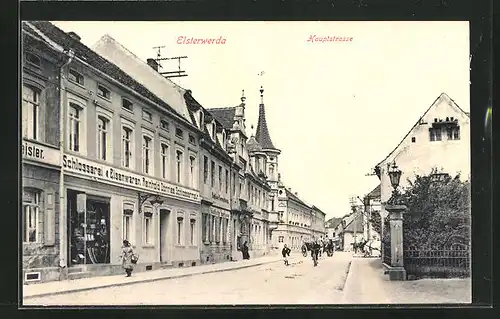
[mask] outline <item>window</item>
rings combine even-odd
[[[38,123],[39,105],[40,91],[34,88],[27,86],[23,86],[22,117],[22,123],[23,137],[36,140],[38,139]]]
[[[216,219],[216,227],[215,231],[216,237],[216,243],[220,243],[221,239],[221,231],[222,217],[220,217]]]
[[[219,165],[218,168],[218,188],[219,192],[222,191],[223,188],[222,183],[222,175],[223,173],[222,166]]]
[[[180,138],[182,139],[183,137],[183,133],[182,129],[178,128],[176,128],[176,130],[175,135]]]
[[[160,125],[161,129],[166,130],[164,131],[169,131],[169,123],[165,120],[160,120]]]
[[[412,137],[411,141],[413,142],[411,143],[415,143],[416,141],[416,137]]]
[[[122,164],[124,167],[131,168],[131,155],[132,155],[131,151],[132,147],[132,136],[133,132],[130,128],[126,127],[122,127]]]
[[[125,210],[124,212],[123,219],[123,240],[126,240],[131,241],[131,237],[132,231],[131,232],[132,224],[132,211]]]
[[[284,236],[279,236],[278,241],[280,243],[284,242]]]
[[[81,117],[82,109],[74,103],[70,103],[69,110],[69,148],[71,151],[80,152],[81,123]]]
[[[99,83],[97,90],[97,95],[105,99],[110,100],[111,98],[111,93],[109,89],[104,86],[100,84]]]
[[[213,188],[215,185],[215,162],[213,161],[211,161],[211,187]]]
[[[82,86],[84,85],[84,76],[75,70],[74,69],[70,69],[69,74],[69,80]]]
[[[431,128],[429,129],[430,137],[430,141],[441,141],[442,136],[441,135],[441,129],[439,128]]]
[[[148,111],[143,109],[142,112],[142,119],[146,120],[147,121],[152,122],[152,114]]]
[[[23,203],[23,242],[38,242],[39,238],[40,200],[40,192],[33,190],[24,190]]]
[[[189,135],[189,143],[193,144],[194,146],[196,143],[196,141],[194,136],[193,135]]]
[[[234,197],[236,194],[236,173],[233,172],[232,187],[232,193]]]
[[[168,177],[168,167],[169,169],[168,161],[169,157],[168,155],[169,151],[169,147],[167,144],[163,143],[161,145],[161,157],[162,165],[161,163],[162,171],[162,178],[167,179]]]
[[[227,237],[227,232],[229,219],[224,218],[223,220],[222,235],[222,239],[224,244],[227,243],[228,235]]]
[[[459,140],[460,138],[460,127],[450,127],[448,128],[447,129],[447,134],[448,140]]]
[[[176,179],[177,183],[181,183],[182,179],[182,162],[183,152],[179,150],[177,150],[176,153]]]
[[[195,228],[196,220],[192,218],[190,221],[190,245],[195,245]]]
[[[212,215],[209,216],[210,220],[210,231],[209,238],[210,242],[214,242],[215,238],[216,224],[215,217]]]
[[[273,178],[272,177],[274,176],[274,167],[272,164],[269,168],[269,177]]]
[[[39,68],[41,67],[41,61],[39,57],[31,53],[27,52],[25,54],[25,58],[26,62]]]
[[[228,194],[229,192],[229,172],[226,168],[225,173],[225,193]]]
[[[151,215],[144,215],[144,244],[151,245],[152,243],[152,220]]]
[[[98,132],[97,141],[98,155],[98,159],[103,160],[107,160],[107,155],[108,137],[109,121],[106,117],[98,116]]]
[[[148,174],[152,174],[152,171],[153,172],[151,159],[152,155],[152,139],[148,136],[143,136],[142,144],[143,172],[143,173]]]
[[[189,174],[190,180],[190,185],[191,187],[195,187],[195,163],[196,159],[192,154],[189,158],[190,176]]]
[[[124,98],[122,98],[122,108],[123,108],[131,112],[133,112],[133,103],[130,101]]]
[[[208,164],[208,160],[207,156],[204,156],[204,183],[207,184],[208,180],[208,168],[209,170]]]
[[[177,244],[180,245],[182,244],[182,237],[183,221],[183,217],[177,217]]]

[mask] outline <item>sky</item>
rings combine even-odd
[[[53,22],[66,32],[75,31],[87,46],[92,47],[104,34],[108,34],[144,61],[156,57],[155,46],[166,46],[162,50],[162,57],[189,56],[181,61],[181,68],[189,75],[173,81],[192,91],[197,101],[206,108],[237,106],[240,102],[241,93],[245,89],[247,134],[252,135],[251,124],[256,128],[260,98],[259,88],[263,85],[266,117],[272,141],[282,152],[279,158],[279,168],[283,183],[308,204],[317,206],[327,214],[327,218],[344,216],[349,210],[351,196],[363,197],[379,184],[377,176],[365,176],[391,152],[419,118],[442,92],[447,93],[465,112],[469,111],[469,22],[216,22],[83,22]],[[179,37],[224,39],[225,44],[179,44]],[[310,36],[352,38],[352,41],[308,42]],[[176,60],[163,63],[163,71],[179,70]]]

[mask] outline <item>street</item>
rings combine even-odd
[[[49,305],[53,306],[66,305],[166,305],[173,304],[178,305],[201,304],[231,305],[236,304],[333,304],[341,302],[347,271],[352,258],[352,253],[336,252],[333,257],[321,256],[318,266],[314,267],[310,256],[306,257],[297,255],[290,260],[290,265],[286,266],[281,262],[276,262],[254,267],[237,270],[190,276],[176,279],[160,280],[153,282],[127,285],[52,296],[26,299],[23,305]],[[124,276],[123,280],[129,279]]]

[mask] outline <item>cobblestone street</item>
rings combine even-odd
[[[200,275],[168,280],[161,280],[153,282],[133,284],[124,286],[98,289],[82,292],[35,298],[26,299],[24,305],[158,305],[179,304],[183,305],[194,304],[324,304],[340,303],[342,296],[342,291],[352,254],[339,252],[332,257],[321,257],[318,267],[313,267],[311,258],[299,256],[292,258],[288,267],[279,262],[237,270]]]

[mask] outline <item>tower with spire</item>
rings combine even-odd
[[[260,95],[261,99],[259,107],[259,111],[258,122],[255,135],[255,139],[259,144],[266,156],[265,174],[267,175],[268,182],[272,189],[277,189],[278,185],[278,158],[281,153],[281,151],[275,147],[272,141],[267,124],[266,119],[265,113],[264,94],[264,90],[261,85],[260,91]]]

